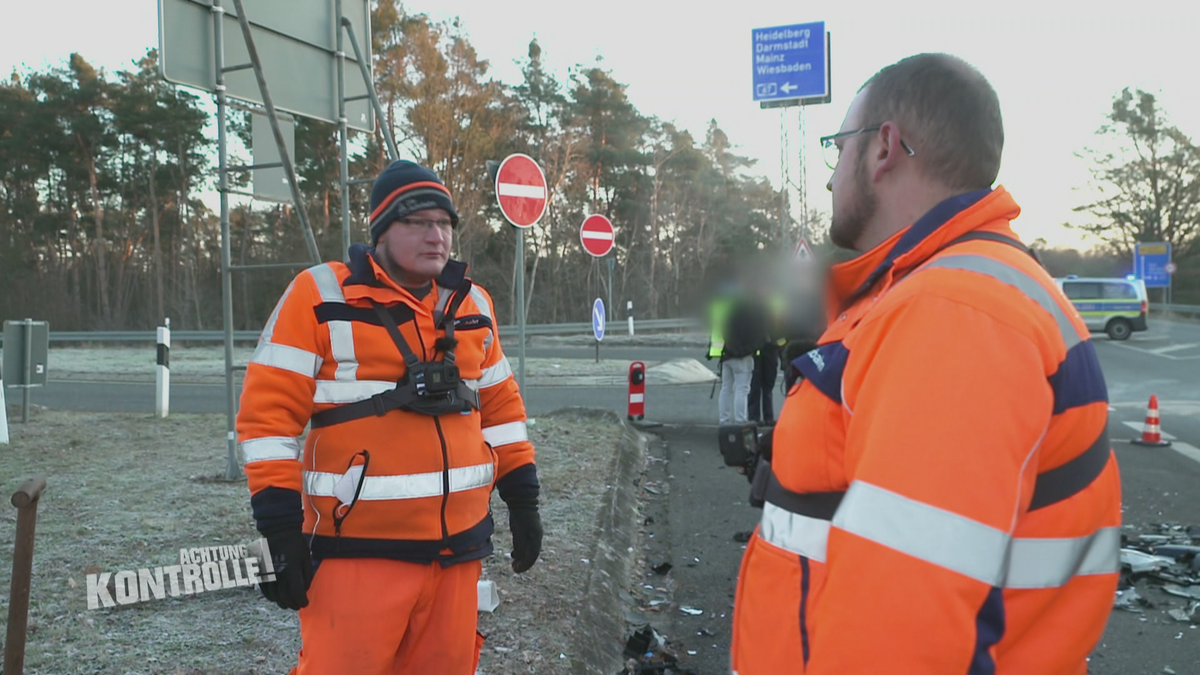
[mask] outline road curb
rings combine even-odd
[[[588,408],[569,408],[555,412],[570,412],[609,420],[620,425],[623,433],[606,479],[606,486],[596,523],[596,536],[577,626],[572,642],[571,674],[576,675],[609,675],[622,669],[625,626],[625,604],[621,597],[633,582],[639,532],[640,491],[638,478],[644,470],[648,439],[615,412]]]

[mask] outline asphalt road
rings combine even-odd
[[[653,613],[651,620],[681,648],[682,664],[700,675],[727,673],[730,622],[735,581],[744,544],[732,540],[735,533],[753,528],[761,512],[746,506],[746,478],[723,466],[715,441],[716,397],[710,398],[711,384],[647,387],[646,418],[663,423],[654,452],[665,459],[669,493],[655,499],[656,521],[648,529],[656,533],[658,554],[674,563],[669,575],[675,603],[704,610],[701,616]],[[1200,349],[1200,324],[1151,320],[1151,330],[1118,344],[1099,334],[1094,336],[1109,388],[1111,436],[1121,464],[1126,525],[1143,528],[1153,523],[1172,522],[1200,525]],[[1156,596],[1157,607],[1140,614],[1114,611],[1103,640],[1090,662],[1093,674],[1128,675],[1162,673],[1167,666],[1177,673],[1200,673],[1200,630],[1172,621],[1162,613],[1167,606],[1183,607],[1183,600],[1169,605]],[[55,408],[102,411],[152,411],[153,385],[55,382],[33,393],[32,402]],[[625,387],[564,387],[532,386],[524,393],[532,418],[569,405],[625,411]],[[223,412],[223,386],[173,385],[171,410],[181,412]],[[1175,439],[1172,448],[1143,448],[1127,443],[1139,433],[1151,394],[1159,397],[1164,433]],[[653,361],[698,356],[699,349],[607,348],[602,357]],[[580,346],[528,349],[528,357],[594,358],[594,349]],[[9,404],[20,401],[18,392],[9,389]],[[783,397],[776,394],[776,409]]]
[[[1200,325],[1154,321],[1150,330],[1120,344],[1094,335],[1109,389],[1111,405],[1109,429],[1122,471],[1125,523],[1149,533],[1149,524],[1168,522],[1200,525],[1200,449],[1200,380]],[[757,525],[761,512],[746,505],[747,479],[724,466],[716,446],[713,407],[692,398],[693,405],[711,411],[707,419],[698,420],[694,414],[659,431],[672,476],[668,524],[676,603],[705,611],[697,617],[678,612],[661,620],[662,630],[681,645],[682,665],[701,675],[727,674],[732,610],[737,573],[744,547],[732,537]],[[1140,614],[1114,611],[1103,639],[1090,661],[1092,675],[1148,675],[1165,672],[1200,673],[1200,627],[1194,630],[1165,616],[1165,608],[1186,606],[1186,601],[1148,592],[1157,606]],[[1164,432],[1177,437],[1171,448],[1144,448],[1127,443],[1140,431],[1150,394],[1159,396]]]

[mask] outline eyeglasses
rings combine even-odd
[[[453,221],[449,219],[427,219],[401,218],[397,221],[411,229],[426,229],[436,227],[444,232],[450,232],[453,228]]]
[[[840,160],[841,149],[836,142],[843,139],[880,130],[883,125],[874,125],[858,129],[841,132],[829,136],[821,137],[819,141],[822,147],[825,162],[831,170],[835,170]],[[915,156],[915,152],[902,138],[899,142],[909,157]]]

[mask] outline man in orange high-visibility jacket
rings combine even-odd
[[[998,97],[981,73],[955,57],[928,53],[903,60],[877,73],[854,98],[840,132],[828,138],[833,242],[863,254],[831,269],[831,318],[817,348],[793,362],[804,378],[789,394],[774,432],[773,457],[761,522],[744,553],[736,594],[731,666],[738,675],[908,675],[1085,675],[1088,655],[1102,635],[1118,581],[1121,514],[1119,473],[1106,433],[1108,407],[1105,381],[1085,324],[1009,227],[1021,210],[1005,189],[991,187],[1000,166],[1003,133]]]
[[[543,532],[538,510],[539,484],[521,396],[500,344],[492,298],[465,276],[465,265],[448,258],[458,217],[449,192],[434,172],[411,162],[397,161],[380,173],[371,192],[371,247],[354,245],[348,263],[332,262],[310,268],[295,277],[268,320],[246,374],[237,424],[256,523],[276,560],[276,580],[262,585],[263,594],[284,608],[299,610],[302,647],[295,673],[370,675],[424,673],[471,675],[478,655],[476,587],[483,559],[492,553],[490,499],[494,487],[508,506],[513,541],[512,568],[518,574],[530,568],[539,556]],[[301,437],[307,424],[312,425],[301,451]]]

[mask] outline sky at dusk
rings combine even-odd
[[[1089,244],[1061,223],[1084,218],[1071,209],[1089,200],[1087,165],[1074,154],[1092,143],[1114,96],[1124,87],[1140,87],[1158,95],[1172,121],[1193,138],[1200,136],[1200,100],[1194,43],[1200,3],[1177,0],[1145,0],[1133,3],[1016,0],[993,6],[938,0],[814,4],[766,0],[750,3],[686,3],[651,0],[610,0],[594,4],[554,0],[407,2],[409,12],[425,12],[437,20],[458,17],[480,56],[490,61],[496,78],[515,84],[531,38],[538,38],[546,65],[563,79],[573,64],[593,65],[600,56],[641,112],[674,122],[702,140],[709,120],[715,118],[741,153],[758,160],[755,170],[777,184],[780,179],[780,111],[762,109],[751,99],[752,29],[824,20],[832,38],[832,103],[805,107],[803,143],[796,109],[788,111],[792,180],[798,180],[801,155],[806,165],[809,208],[829,210],[828,175],[816,138],[837,131],[855,90],[879,68],[915,53],[934,51],[956,54],[979,68],[998,91],[1005,120],[1006,144],[999,180],[1024,208],[1016,229],[1027,241],[1042,236],[1053,244],[1078,247]],[[7,3],[0,33],[0,67],[6,72],[62,64],[73,50],[81,53],[96,66],[112,70],[126,68],[158,42],[158,5],[151,0],[66,1]]]

